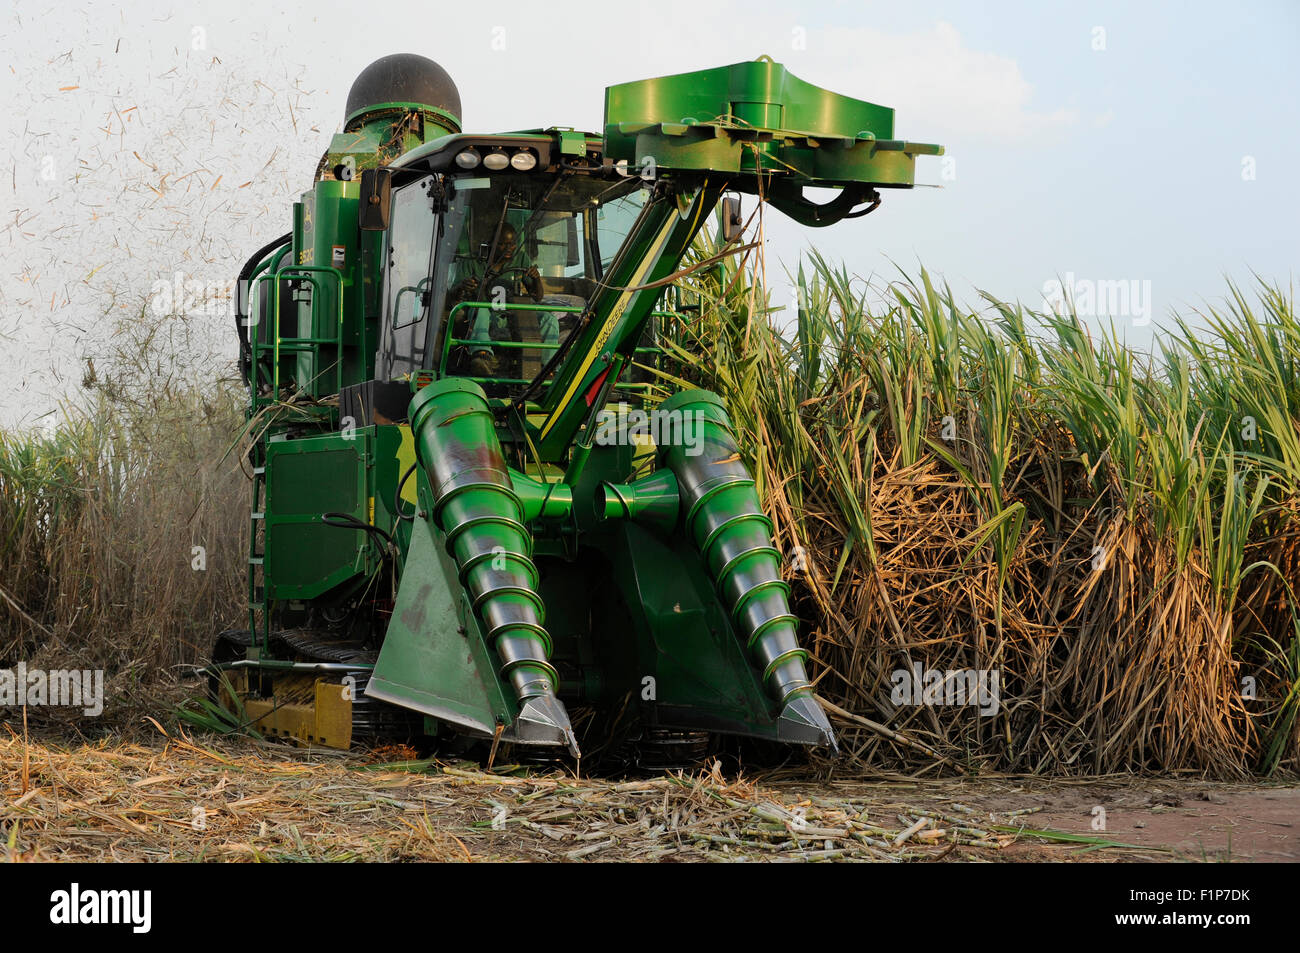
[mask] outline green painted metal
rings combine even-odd
[[[267,445],[265,475],[267,487],[264,559],[267,591],[270,598],[303,599],[319,596],[332,588],[374,568],[378,559],[364,531],[345,529],[322,522],[322,513],[343,512],[365,523],[369,517],[370,482],[367,464],[374,456],[369,444],[374,432],[364,432],[345,439],[340,434],[327,434],[299,440],[274,440]]]
[[[906,186],[913,184],[914,156],[942,154],[939,146],[893,140],[893,109],[831,92],[801,80],[767,57],[754,61],[608,87],[605,111],[606,155],[641,163],[648,157],[668,168],[731,172],[763,172],[818,186],[859,184]]]
[[[484,301],[466,301],[455,304],[448,312],[447,321],[451,326],[462,313],[484,308],[500,313],[548,313],[581,314],[585,308],[567,305],[543,305],[520,303],[501,305]],[[439,376],[447,376],[452,349],[457,346],[479,343],[473,339],[456,337],[450,334],[444,335],[438,367]],[[494,340],[490,343],[493,348],[550,351],[558,349],[561,344],[537,341],[521,342],[505,340]],[[650,318],[669,318],[680,321],[684,315],[660,309],[650,312]],[[655,347],[636,347],[633,352],[639,355],[663,355],[662,349]],[[526,384],[531,382],[521,379],[493,378],[502,382]]]
[[[724,190],[763,191],[777,207],[806,225],[831,225],[873,197],[873,187],[911,187],[916,155],[942,153],[940,146],[894,142],[892,110],[823,90],[795,78],[779,64],[764,60],[610,87],[606,93],[605,157],[680,183],[681,187],[651,203],[623,246],[608,285],[589,308],[593,318],[575,350],[582,356],[561,367],[544,401],[548,416],[541,433],[543,453],[555,453],[570,444],[587,417],[580,400],[618,356],[634,348],[663,289],[650,286],[672,273]],[[805,186],[841,188],[841,198],[822,205],[810,202],[802,193]],[[754,125],[755,117],[773,125]]]
[[[523,514],[523,521],[527,523],[539,518],[554,519],[562,519],[568,516],[572,509],[572,488],[565,483],[540,481],[511,468],[509,472],[510,482],[522,506]]]
[[[559,368],[541,404],[546,416],[539,433],[541,454],[552,458],[565,452],[592,411],[586,395],[620,358],[625,359],[635,349],[662,294],[662,287],[655,284],[671,275],[706,221],[726,185],[719,177],[712,182],[703,181],[678,203],[675,193],[661,193],[650,200],[609,268],[604,285],[587,308],[590,319],[578,336],[573,357]]]
[[[684,530],[700,553],[733,624],[765,686],[784,713],[807,725],[821,743],[834,744],[833,732],[819,706],[808,697],[813,693],[804,664],[808,654],[797,642],[797,619],[788,608],[789,587],[781,578],[781,553],[773,546],[771,522],[763,514],[753,480],[741,458],[723,402],[715,394],[700,390],[687,390],[672,396],[659,407],[661,414],[681,413],[702,440],[683,440],[681,430],[668,436],[677,438],[660,446],[660,461],[675,474],[680,491]]]
[[[589,705],[611,722],[627,716],[643,728],[702,730],[834,746],[834,736],[812,692],[772,533],[719,398],[701,391],[682,391],[656,407],[639,403],[652,385],[635,377],[634,364],[660,361],[653,320],[687,321],[672,280],[724,193],[755,193],[804,225],[822,226],[861,216],[880,203],[879,189],[912,187],[917,156],[941,154],[941,147],[896,140],[892,109],[814,87],[763,57],[757,61],[608,87],[602,135],[560,127],[483,135],[461,132],[460,117],[396,98],[355,112],[322,158],[313,187],[294,202],[291,240],[247,265],[250,418],[256,418],[249,566],[250,659],[264,662],[260,685],[282,673],[271,636],[279,629],[316,626],[379,647],[367,696],[425,714],[431,727],[450,726],[498,741],[578,748],[565,705]],[[411,228],[361,231],[359,171],[373,168],[408,214]],[[677,422],[656,444],[636,443],[601,428],[613,405],[627,401]],[[486,308],[500,319],[487,343],[519,371],[500,375],[465,368],[466,347],[486,342],[474,324]],[[374,379],[381,355],[387,367],[412,368],[400,381]],[[838,189],[834,200],[818,205],[804,194],[806,187]],[[531,262],[545,267],[539,288],[523,282]],[[511,287],[504,301],[488,297],[488,278]],[[540,339],[545,317],[573,330]],[[516,234],[497,261],[506,222]],[[329,526],[324,513],[346,514],[345,526]]]
[[[460,119],[446,110],[425,104],[409,102],[385,102],[360,108],[346,118],[344,131],[333,136],[327,151],[321,162],[322,171],[332,176],[335,168],[343,164],[353,172],[386,166],[402,155],[425,144],[460,132]]]
[[[273,283],[273,312],[280,315],[283,304],[282,292],[293,283],[305,284],[310,290],[305,299],[295,296],[296,321],[290,325],[290,334],[285,335],[283,318],[275,335],[273,347],[272,393],[279,393],[283,384],[291,383],[298,392],[317,397],[340,392],[344,378],[344,368],[339,358],[342,348],[345,317],[343,296],[340,292],[342,277],[338,269],[323,266],[298,265],[281,267],[270,279]],[[282,381],[281,374],[288,357],[292,373],[288,380]]]
[[[864,133],[879,139],[892,139],[894,110],[822,89],[792,76],[784,66],[764,57],[753,61],[611,86],[606,91],[605,117],[607,150],[624,157],[637,130],[620,130],[620,124],[652,121],[687,127],[725,121],[748,129],[781,129],[850,139]]]
[[[446,377],[425,387],[413,397],[409,412],[418,461],[428,477],[433,493],[432,520],[446,536],[446,545],[459,567],[461,583],[472,598],[475,617],[485,626],[487,639],[500,659],[500,678],[512,685],[523,710],[536,724],[534,743],[567,744],[578,753],[566,711],[556,697],[560,677],[549,661],[552,643],[543,623],[546,609],[537,591],[539,576],[531,558],[533,539],[525,524],[527,509],[514,489],[495,430],[495,421],[482,390],[473,382]]]
[[[383,701],[411,708],[446,722],[491,736],[497,725],[511,722],[519,708],[505,693],[486,650],[480,628],[461,585],[455,563],[441,546],[441,538],[429,520],[418,518],[413,529],[405,570],[412,582],[401,589],[367,693]]]
[[[679,519],[680,505],[679,485],[672,469],[663,469],[631,484],[603,483],[599,497],[603,516],[608,519],[627,519],[653,528],[662,533],[671,533],[676,527]]]
[[[647,726],[733,733],[779,740],[780,726],[775,707],[746,658],[744,646],[734,632],[694,547],[680,535],[664,536],[635,522],[612,523],[601,545],[611,564],[610,589],[619,595],[620,611],[608,609],[598,600],[605,626],[621,633],[635,654],[622,665],[612,664],[606,669],[611,697],[631,693]],[[653,702],[645,698],[646,677],[653,679]]]

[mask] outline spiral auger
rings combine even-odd
[[[676,475],[685,528],[703,558],[720,595],[767,690],[780,709],[779,733],[786,740],[825,744],[838,751],[833,731],[813,693],[804,664],[808,654],[797,643],[797,619],[788,608],[789,586],[780,578],[781,556],[772,543],[772,524],[762,512],[753,478],[742,461],[724,405],[718,396],[700,389],[680,392],[659,406],[660,415],[671,422],[668,439],[660,445],[660,461]]]
[[[532,560],[532,536],[525,524],[525,505],[516,492],[495,431],[493,417],[481,388],[471,381],[449,377],[426,386],[413,398],[409,413],[418,460],[428,476],[435,500],[431,520],[442,530],[487,641],[498,654],[501,679],[512,686],[521,707],[513,732],[513,740],[537,744],[566,744],[576,757],[579,752],[566,709],[556,696],[560,679],[549,661],[553,644],[544,626],[545,608],[538,591],[539,574]]]

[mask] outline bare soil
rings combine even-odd
[[[1092,825],[1105,821],[1105,837],[1148,848],[1161,848],[1169,860],[1210,861],[1300,862],[1300,786],[1264,783],[1226,784],[1184,779],[1157,778],[1137,780],[1102,780],[1070,783],[1034,781],[1018,782],[1014,791],[975,798],[980,809],[995,811],[1010,803],[1039,805],[1043,809],[1025,821],[1030,826],[1083,834],[1097,834]],[[1152,854],[1141,859],[1160,859]]]

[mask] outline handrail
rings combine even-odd
[[[306,343],[316,345],[315,356],[319,356],[319,344],[332,343],[336,347],[335,370],[337,385],[334,393],[341,393],[343,386],[342,351],[342,335],[345,315],[342,271],[331,266],[317,265],[290,265],[279,268],[274,275],[273,304],[276,321],[273,354],[272,390],[274,394],[279,395],[280,351],[282,344]],[[304,338],[297,336],[283,336],[279,330],[281,281],[299,272],[311,287],[312,301],[312,336]],[[318,339],[314,338],[317,292],[324,287],[321,281],[313,276],[318,273],[333,276],[337,290],[338,322],[333,338]],[[317,367],[312,366],[313,383],[319,376]],[[271,276],[261,276],[260,280]]]
[[[431,276],[420,280],[418,285],[410,286],[410,285],[399,288],[398,293],[393,305],[393,312],[394,318],[400,311],[401,297],[408,292],[422,294],[427,291],[432,281]],[[390,330],[394,331],[414,326],[424,320],[424,316],[418,319],[413,318],[406,323],[393,325]]]
[[[579,313],[585,310],[585,306],[533,304],[502,304],[498,302],[464,301],[453,305],[446,318],[448,331],[454,326],[454,320],[460,310],[486,308],[495,313],[514,311],[555,313]],[[524,342],[494,339],[487,341],[470,338],[458,338],[447,332],[444,337],[441,357],[438,370],[440,377],[447,376],[447,368],[453,346],[481,344],[486,347],[512,349],[534,349],[555,350],[561,346],[561,342]],[[492,377],[466,377],[477,382],[491,382],[509,384],[529,384],[532,380]],[[651,311],[651,317],[681,317],[677,312],[662,310]],[[665,353],[661,347],[637,347],[634,353]]]
[[[268,272],[264,275],[259,273],[275,266],[288,254],[292,252],[291,241],[277,251],[273,251],[255,270],[250,277],[246,316],[248,320],[247,329],[248,333],[250,369],[249,370],[251,403],[252,411],[256,413],[259,401],[258,392],[260,385],[258,352],[260,348],[259,336],[261,319],[260,312],[259,283],[266,280],[274,280],[274,275]]]

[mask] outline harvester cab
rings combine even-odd
[[[334,136],[310,190],[293,206],[293,230],[256,253],[240,274],[239,329],[254,428],[248,629],[222,633],[214,655],[226,698],[264,733],[340,747],[381,735],[413,734],[573,752],[630,745],[644,764],[704,751],[712,734],[734,734],[834,748],[835,736],[813,691],[773,536],[723,402],[704,390],[672,390],[645,370],[661,360],[658,333],[688,317],[672,284],[696,237],[724,196],[751,192],[805,225],[823,226],[871,212],[884,188],[911,188],[916,158],[942,149],[893,139],[893,110],[814,88],[769,59],[609,87],[602,134],[554,128],[482,136],[461,131],[459,94],[445,70],[421,56],[385,56],[362,72],[349,94],[344,132]],[[739,209],[723,202],[724,253],[739,246]],[[803,194],[806,187],[836,188],[838,197],[819,205]]]

